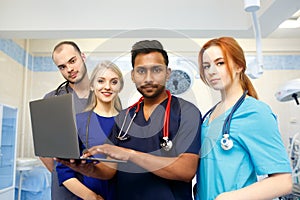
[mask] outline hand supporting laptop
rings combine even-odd
[[[106,180],[110,179],[115,175],[117,167],[117,163],[121,163],[128,162],[125,160],[119,160],[110,158],[104,159],[102,160],[105,162],[100,162],[98,158],[93,158],[90,156],[95,155],[101,153],[103,153],[99,150],[102,149],[102,146],[106,146],[106,144],[104,145],[95,146],[88,150],[88,153],[84,154],[81,158],[82,159],[69,159],[53,158],[57,161],[84,175],[87,176],[101,179]],[[111,146],[113,145],[108,145]],[[98,160],[93,160],[96,159]],[[91,161],[93,162],[88,162]]]
[[[67,159],[55,158],[53,159],[65,165],[78,172],[79,172],[84,175],[89,176],[90,172],[94,170],[93,169],[98,162],[97,161],[89,162],[87,160],[83,159],[79,160],[80,159]]]

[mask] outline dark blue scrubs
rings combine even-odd
[[[172,96],[170,115],[169,137],[173,143],[172,149],[168,152],[160,148],[160,143],[163,133],[163,125],[165,109],[167,104],[167,99],[160,104],[153,112],[148,120],[145,120],[143,110],[143,102],[128,132],[130,139],[122,141],[116,138],[119,132],[125,117],[126,110],[122,111],[116,119],[116,123],[110,136],[110,140],[116,145],[159,156],[168,157],[176,157],[182,153],[188,153],[199,154],[200,146],[200,137],[201,115],[200,111],[192,104],[180,98]],[[146,170],[131,162],[122,164],[118,164],[117,179],[117,199],[144,200],[180,200],[178,199],[187,200],[192,199],[192,182],[179,181],[164,179]],[[124,135],[136,108],[132,108],[129,113],[122,133]]]
[[[88,131],[88,142],[86,142],[87,131],[86,127],[88,119],[90,112],[85,112],[76,115],[78,133],[80,140],[79,140],[81,145],[80,147],[81,153],[86,147],[90,148],[90,147],[102,144],[107,140],[107,137],[111,131],[114,123],[114,117],[103,117],[98,115],[93,112],[91,114],[89,126]],[[115,186],[115,179],[109,180],[102,180],[95,178],[83,176],[81,182],[87,187],[93,191],[97,194],[101,195],[105,200],[113,200],[115,192],[114,190]],[[68,167],[59,163],[58,163],[56,168],[60,186],[65,181],[71,178],[77,177],[78,173],[74,171]],[[99,154],[94,157],[105,157]]]

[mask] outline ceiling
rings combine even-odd
[[[65,0],[53,0],[49,1],[31,0],[0,0],[0,38],[23,39],[46,39],[69,38],[145,38],[149,37],[172,38],[184,37],[193,38],[208,38],[226,35],[238,38],[254,38],[254,32],[252,25],[251,12],[244,11],[244,0],[189,0],[185,1],[177,0],[156,0],[146,1],[134,0],[124,1],[112,0],[108,1],[94,0],[83,1]],[[300,0],[261,0],[260,8],[256,13],[260,26],[261,34],[262,38],[292,38],[300,39],[300,28],[292,29],[278,29],[278,26],[285,20],[293,16],[300,8]]]

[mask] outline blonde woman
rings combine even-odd
[[[87,107],[83,113],[77,114],[76,118],[77,122],[78,132],[81,144],[81,150],[83,151],[93,146],[103,144],[106,140],[111,130],[114,123],[114,117],[118,114],[122,107],[118,94],[123,88],[123,78],[120,69],[113,63],[109,61],[104,61],[96,66],[91,75],[90,80],[90,88],[91,90]],[[59,183],[69,189],[73,193],[78,196],[79,199],[92,200],[94,199],[99,200],[103,199],[108,200],[114,199],[114,180],[102,180],[85,176],[83,176],[83,180],[76,179],[76,172],[64,165],[60,164],[57,167]]]

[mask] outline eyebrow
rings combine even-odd
[[[104,80],[109,79],[104,76],[100,76],[95,79],[97,80],[101,80],[106,79]],[[117,80],[121,79],[117,76],[115,77],[113,77],[108,80],[114,80],[119,79]]]
[[[215,62],[225,59],[222,57],[220,57],[216,59],[213,61]]]
[[[147,68],[160,67],[165,67],[165,65],[161,64],[157,64],[153,65],[149,66],[150,65],[146,66],[145,65],[135,66],[138,68]]]
[[[216,58],[213,62],[217,62],[221,60],[225,60],[224,59],[223,57],[218,57],[220,58]],[[210,64],[210,62],[208,61],[203,61],[202,65],[203,63],[203,65],[206,64]]]
[[[75,56],[71,57],[66,63],[68,63],[75,58],[77,57]],[[63,67],[65,67],[65,64],[62,64],[57,66],[58,68]]]

